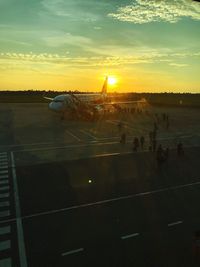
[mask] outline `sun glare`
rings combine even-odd
[[[108,84],[111,85],[115,85],[117,83],[117,79],[114,77],[108,77]]]

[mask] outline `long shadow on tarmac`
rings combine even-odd
[[[101,200],[118,197],[155,190],[161,188],[198,181],[198,168],[199,164],[198,159],[200,153],[198,149],[189,150],[184,158],[178,159],[173,151],[170,156],[170,160],[159,168],[157,165],[154,153],[144,153],[124,155],[119,155],[111,157],[104,157],[64,162],[57,162],[28,166],[21,166],[17,167],[17,174],[19,186],[22,214],[24,215],[51,210],[68,207]]]
[[[199,194],[200,186],[177,189],[168,189],[168,187],[175,187],[183,184],[199,182],[198,172],[200,149],[188,149],[184,158],[177,158],[175,152],[171,150],[169,162],[159,168],[156,164],[154,153],[142,153],[80,160],[56,163],[17,167],[17,175],[19,186],[19,191],[23,220],[28,261],[30,266],[52,267],[63,266],[144,266],[185,266],[194,266],[191,260],[192,232],[200,223],[199,209],[197,204],[200,199]],[[165,189],[155,194],[149,194],[119,201],[113,201],[96,205],[67,210],[58,210],[67,207],[144,192],[161,189]],[[81,253],[69,256],[62,256],[63,252],[84,248]],[[122,240],[122,236],[134,233],[140,233],[138,237]],[[170,228],[167,224],[181,221],[179,226]],[[38,212],[48,212],[44,214],[35,214]],[[54,210],[54,213],[47,213]]]

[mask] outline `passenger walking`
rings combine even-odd
[[[180,141],[177,145],[177,155],[179,156],[183,156],[184,154],[183,145]]]
[[[144,148],[145,139],[144,136],[141,136],[140,139],[140,143],[142,151]]]
[[[118,125],[118,127],[119,133],[122,129],[122,122],[119,122]]]
[[[136,136],[133,141],[133,151],[137,152],[137,151],[139,147],[139,140]]]
[[[122,133],[120,141],[120,143],[125,144],[126,142],[126,133],[124,133],[126,132]]]
[[[161,144],[158,146],[158,148],[156,154],[156,156],[157,162],[159,166],[165,161],[165,156],[164,151]]]
[[[158,129],[158,126],[156,122],[154,122],[154,131],[155,133]]]

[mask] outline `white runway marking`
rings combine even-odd
[[[8,164],[0,164],[0,169],[3,169],[8,168]]]
[[[45,148],[28,149],[16,150],[12,152],[25,152],[42,151],[46,151],[60,149],[77,148],[81,147],[96,146],[109,145],[118,144],[120,143],[115,141],[111,141],[109,142],[105,142],[93,143],[81,144],[69,145],[65,146],[61,146]]]
[[[7,180],[1,180],[0,183],[0,185],[4,185],[9,183],[9,181]]]
[[[146,131],[147,133],[149,130],[149,128],[142,127],[138,127],[134,125],[134,126],[131,125],[125,121],[115,120],[107,120],[106,122],[116,125],[120,125],[118,124],[121,123],[123,124],[123,127],[128,128],[132,130]]]
[[[78,141],[80,141],[82,140],[68,130],[65,130],[66,132]]]
[[[63,253],[62,252],[62,256],[65,256],[77,253],[81,252],[85,249],[84,248],[81,248],[73,250]]]
[[[91,141],[87,143],[71,144],[66,145],[66,143],[63,144],[63,145],[40,148],[24,149],[17,150],[13,150],[13,152],[18,152],[16,153],[23,152],[27,152],[42,151],[46,151],[62,149],[69,149],[74,148],[94,146],[98,146],[111,145],[120,144],[118,140],[117,141],[113,141],[113,139],[120,139],[120,137],[116,137],[112,138],[105,138],[106,141],[107,140],[111,140],[107,142],[102,141],[104,140],[104,138],[99,138],[98,141],[96,140]],[[199,145],[186,145],[183,147],[188,148],[192,148],[199,147]],[[158,141],[162,139],[162,140],[166,140],[171,139],[169,140],[174,140],[174,137],[169,137],[171,138],[158,138]],[[142,152],[149,152],[149,150],[147,149],[142,151],[142,150],[137,152],[137,153]],[[129,140],[125,143],[128,144],[132,144],[132,140]],[[170,149],[174,149],[177,147],[174,145],[170,147]],[[76,137],[78,141],[80,141],[82,140],[77,137]],[[132,136],[127,136],[130,137]],[[131,152],[133,151],[128,151]]]
[[[139,233],[134,233],[132,234],[126,235],[121,237],[122,240],[134,237],[139,236]]]
[[[5,227],[0,227],[0,235],[2,235],[10,233],[11,227],[9,226],[3,226]],[[1,266],[1,265],[0,264],[0,266]]]
[[[7,163],[8,162],[8,158],[6,157],[0,157],[0,163]]]
[[[44,212],[37,213],[25,216],[22,218],[30,218],[52,214],[60,212],[63,212],[77,209],[90,207],[100,205],[114,202],[122,200],[131,199],[137,197],[146,196],[159,193],[164,192],[171,190],[175,190],[192,186],[200,185],[200,182],[195,182],[193,183],[185,184],[177,186],[168,187],[160,189],[150,191],[139,193],[129,195],[116,198],[102,200],[100,201],[83,204],[73,206],[60,209],[52,210]]]
[[[4,187],[0,187],[0,191],[6,191],[4,190],[9,191],[9,186],[2,186]]]
[[[93,158],[104,157],[111,156],[120,155],[120,153],[116,153],[118,152],[114,153],[108,153],[98,154],[87,157],[88,158]]]
[[[12,267],[12,263],[11,258],[4,258],[6,259],[1,259],[0,262],[0,266],[5,267]]]
[[[7,241],[0,241],[0,251],[1,251],[5,250],[10,249],[10,240],[5,240]]]
[[[184,223],[182,222],[184,221],[175,221],[177,222],[170,223],[169,222],[168,227],[174,226],[180,224]]]
[[[8,198],[9,197],[9,193],[0,193],[0,198]]]
[[[18,190],[17,178],[16,174],[15,165],[14,155],[12,151],[11,153],[11,162],[12,170],[13,182],[14,192],[15,206],[17,221],[16,219],[17,229],[18,243],[19,253],[20,263],[20,267],[27,267],[27,263],[25,246],[24,241],[24,236],[22,223],[20,206]]]
[[[8,159],[6,158],[0,158],[0,164],[4,163],[2,164],[4,164],[8,162]]]
[[[10,205],[9,201],[3,201],[5,202],[0,202],[0,207],[8,207]]]
[[[84,130],[80,130],[80,132],[82,132],[86,135],[90,137],[95,140],[98,140],[98,138],[97,138],[93,135],[89,133]]]
[[[0,180],[5,179],[6,179],[10,176],[6,175],[0,175]]]
[[[8,170],[2,170],[1,169],[0,174],[4,174],[8,173]]]
[[[0,155],[0,159],[7,159],[7,155]]]
[[[116,139],[120,140],[120,136],[113,136],[109,137],[102,137],[98,138],[99,141],[108,140],[112,139],[110,140],[115,139]],[[129,135],[128,137],[130,137]]]
[[[123,123],[125,127],[127,127],[133,130],[136,130],[149,132],[150,128],[143,127],[131,126],[130,123],[125,122],[127,121],[113,120],[106,120],[107,123],[110,123],[114,125],[119,125],[119,123]],[[170,140],[176,138],[180,138],[185,139],[194,137],[194,136],[200,136],[200,135],[196,134],[196,135],[195,134],[181,135],[185,133],[183,132],[174,132],[175,136],[171,137],[170,136],[168,137],[158,138],[158,140]]]
[[[28,146],[32,146],[47,145],[55,143],[53,142],[45,142],[47,143],[41,142],[43,143],[32,143],[18,144],[13,144],[9,145],[1,146],[0,147],[5,147],[3,148],[7,147],[5,148],[9,147],[13,147]],[[1,154],[0,156],[1,158]]]
[[[0,216],[1,218],[4,217],[10,216],[10,211],[8,210],[4,210],[6,211],[0,211]]]

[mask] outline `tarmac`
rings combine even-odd
[[[183,108],[149,108],[147,113],[136,113],[108,114],[94,122],[75,120],[60,120],[59,116],[49,111],[46,104],[1,104],[0,112],[0,266],[25,266],[39,267],[78,266],[200,266],[200,255],[195,249],[194,235],[195,231],[200,230],[200,210],[198,206],[200,199],[200,179],[199,175],[200,141],[200,131],[199,116],[200,110]],[[148,134],[152,129],[157,114],[161,115],[164,111],[169,114],[170,126],[167,130],[163,121],[159,123],[157,142],[170,149],[169,160],[158,166],[155,153],[149,150]],[[145,147],[137,152],[133,152],[132,147],[133,137],[145,136]],[[182,157],[177,157],[176,146],[179,141],[183,143],[185,153]],[[126,133],[127,139],[125,144],[119,143],[122,132]],[[121,131],[118,126],[121,121],[123,125]]]

